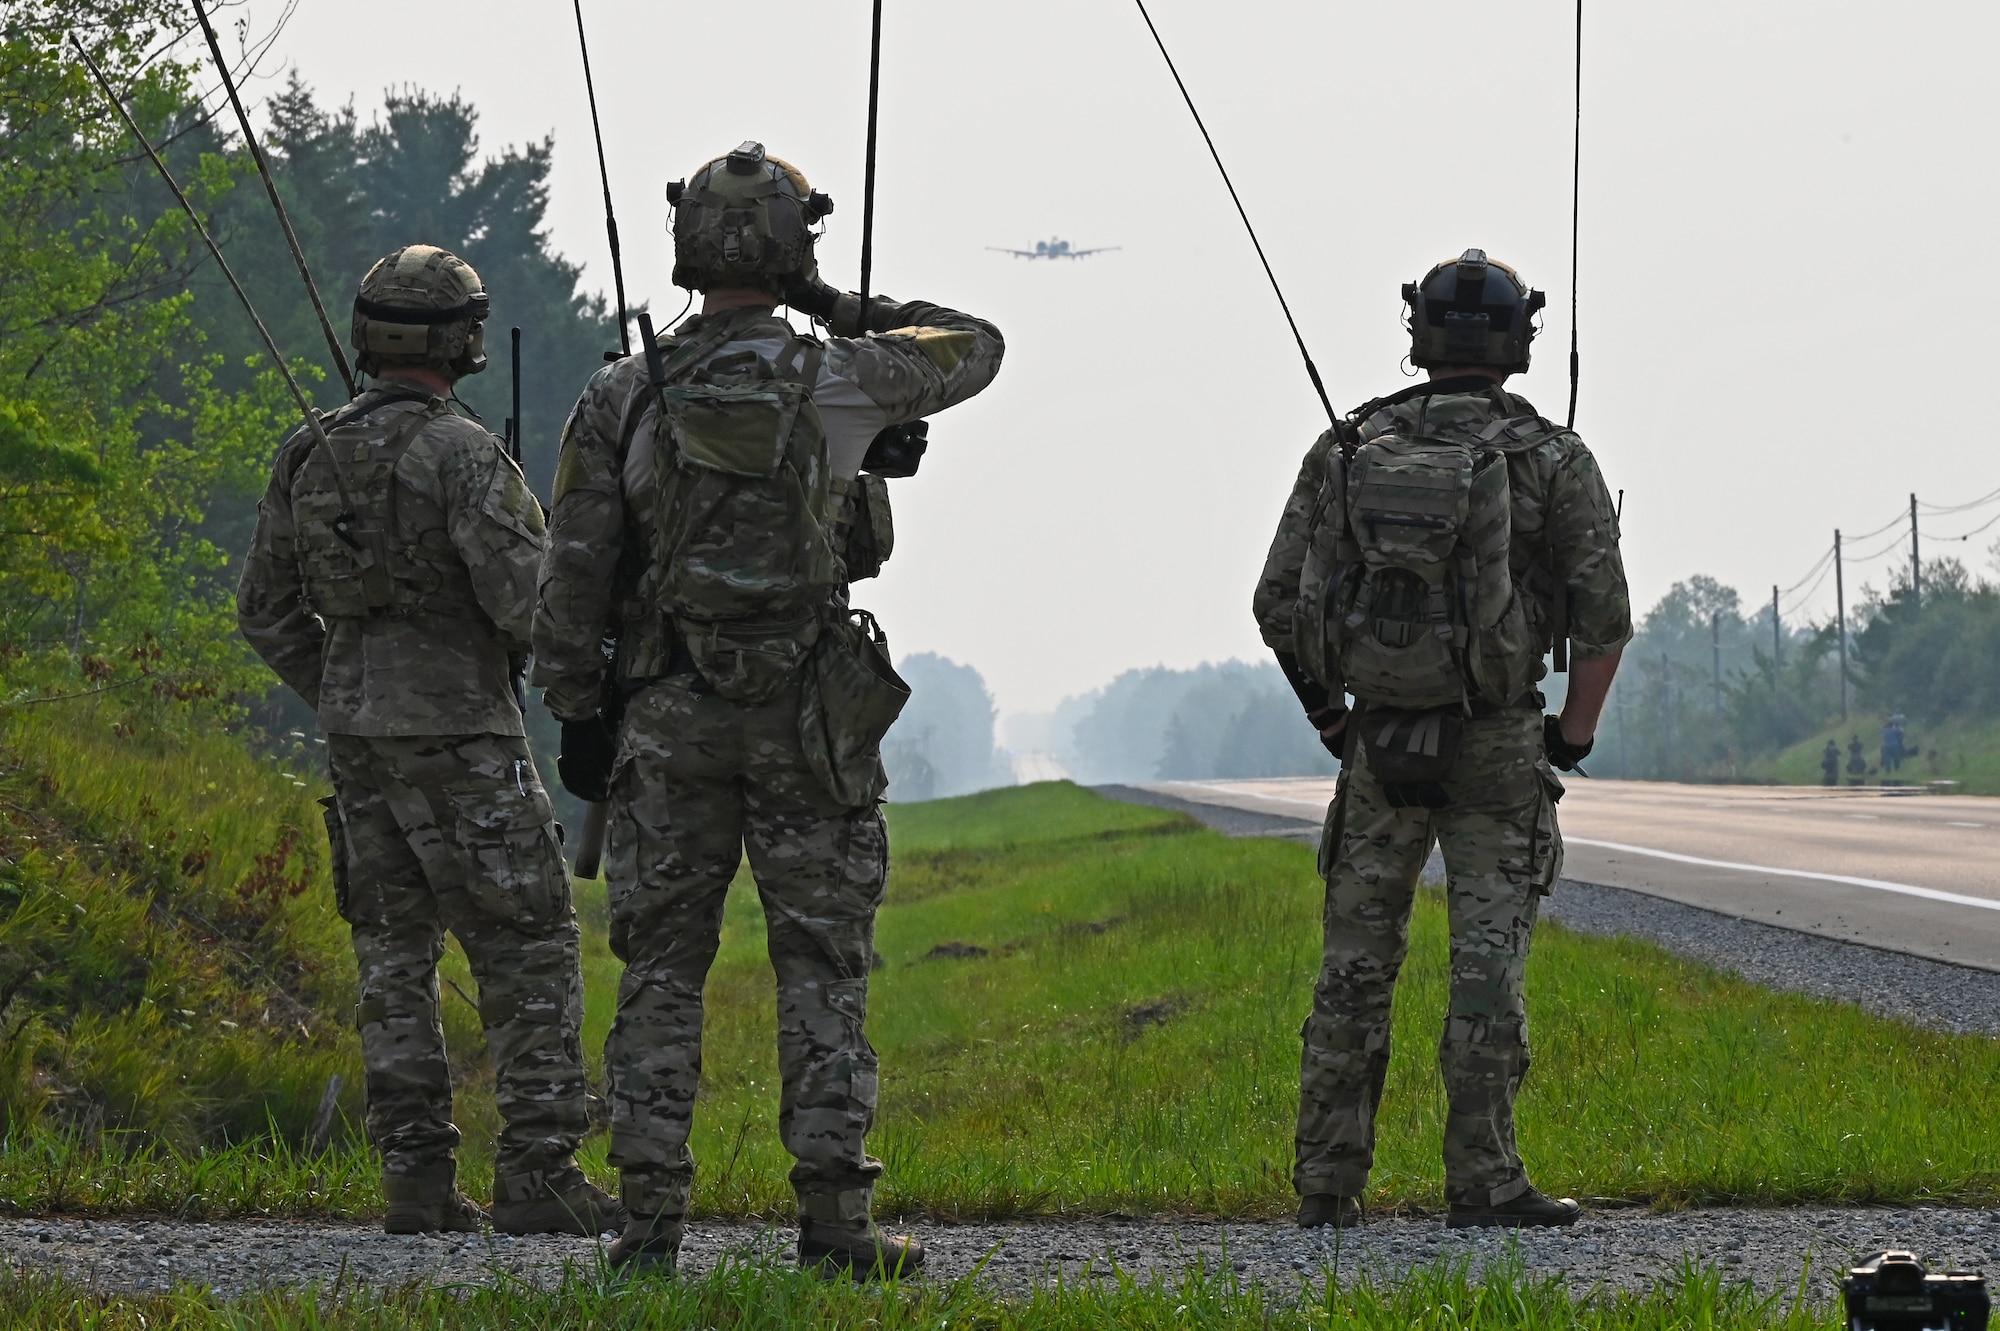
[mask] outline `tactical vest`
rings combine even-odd
[[[748,703],[765,702],[794,679],[817,639],[843,577],[836,498],[823,424],[812,396],[823,352],[818,341],[793,335],[772,358],[747,345],[726,352],[724,336],[697,334],[675,345],[665,361],[653,439],[657,492],[650,582],[652,596],[703,677],[726,699]]]
[[[406,516],[407,497],[395,479],[396,468],[426,426],[449,413],[435,401],[401,412],[387,412],[398,398],[355,411],[351,406],[321,417],[328,443],[308,450],[292,481],[292,507],[297,530],[296,554],[308,608],[326,620],[405,617],[419,612],[467,619],[482,616],[471,579],[442,519],[430,503],[419,501]],[[430,517],[414,531],[405,531],[404,517]]]
[[[1381,707],[1415,710],[1449,707],[1464,715],[1477,703],[1505,706],[1520,702],[1538,675],[1542,650],[1516,578],[1509,460],[1563,431],[1537,415],[1435,425],[1427,420],[1428,396],[1408,432],[1355,430],[1336,447],[1312,519],[1294,624],[1302,665],[1329,688]]]

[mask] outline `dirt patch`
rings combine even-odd
[[[1127,1042],[1135,1040],[1149,1027],[1165,1025],[1191,1008],[1191,1000],[1183,995],[1169,995],[1129,1008],[1122,1015],[1124,1037]]]
[[[948,941],[935,946],[924,954],[925,960],[966,960],[983,958],[990,955],[990,950],[982,946],[956,941]]]

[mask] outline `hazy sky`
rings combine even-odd
[[[1134,6],[1119,0],[888,1],[885,23],[876,287],[990,316],[1008,336],[1006,367],[987,394],[938,418],[921,476],[895,484],[898,544],[890,570],[856,597],[882,615],[897,653],[932,649],[979,668],[1005,712],[1040,711],[1129,667],[1262,654],[1247,604],[1275,518],[1303,452],[1325,422],[1242,229]],[[1994,244],[1997,7],[1969,3],[1684,0],[1646,5],[1591,3],[1585,34],[1581,315],[1584,374],[1578,424],[1623,500],[1626,562],[1641,609],[1679,578],[1707,572],[1759,602],[1808,571],[1837,526],[1861,532],[1891,520],[1913,490],[1929,504],[1962,503],[2000,485],[1987,417],[1951,403],[1990,379],[1986,318],[2000,303]],[[1339,408],[1402,386],[1398,285],[1471,244],[1513,264],[1551,297],[1534,370],[1514,384],[1557,418],[1567,397],[1572,7],[1562,3],[1153,3],[1151,9],[1219,143]],[[760,138],[837,199],[820,262],[831,282],[857,280],[869,6],[861,0],[704,5],[585,0],[630,293],[673,313],[663,185],[745,138]],[[302,0],[265,67],[295,65],[328,104],[353,99],[365,121],[389,87],[459,90],[480,109],[486,150],[554,134],[553,239],[605,291],[611,279],[571,9],[559,0]],[[984,249],[1052,236],[1123,249],[1077,262],[1026,262]],[[1926,520],[1929,540],[1977,527],[1990,510]],[[1950,547],[1980,566],[2000,527]],[[277,19],[280,0],[247,0],[253,30]],[[1793,613],[1831,616],[1830,579]],[[1882,586],[1891,552],[1849,575]],[[1898,541],[1893,531],[1856,544],[1861,556]]]

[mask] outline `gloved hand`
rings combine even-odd
[[[1345,744],[1346,729],[1352,714],[1348,709],[1326,706],[1308,713],[1307,719],[1319,733],[1320,742],[1333,757],[1342,758]]]
[[[1579,763],[1590,754],[1595,741],[1586,741],[1580,745],[1569,742],[1562,734],[1559,716],[1547,715],[1544,720],[1544,743],[1547,756],[1552,765],[1563,771],[1578,770]]]
[[[907,478],[915,475],[928,444],[928,420],[918,420],[904,424],[887,426],[876,435],[863,458],[861,469],[874,475],[886,478]]]
[[[812,263],[803,271],[788,279],[784,287],[785,301],[793,308],[812,317],[824,320],[832,318],[841,294],[837,289],[825,283],[819,278],[816,263]]]
[[[617,747],[616,735],[600,714],[579,720],[563,722],[557,768],[560,782],[568,792],[587,803],[601,803],[607,798]]]

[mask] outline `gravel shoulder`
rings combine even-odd
[[[1944,1208],[1878,1209],[1797,1208],[1781,1210],[1715,1209],[1658,1214],[1636,1209],[1595,1212],[1567,1231],[1447,1231],[1439,1217],[1381,1217],[1355,1232],[1300,1231],[1284,1223],[1112,1218],[912,1227],[931,1249],[930,1279],[949,1280],[971,1276],[1002,1290],[1115,1275],[1172,1278],[1203,1261],[1281,1294],[1331,1271],[1391,1278],[1438,1261],[1465,1260],[1475,1271],[1517,1257],[1530,1275],[1559,1275],[1580,1291],[1598,1287],[1639,1290],[1672,1278],[1692,1263],[1753,1284],[1762,1293],[1795,1291],[1805,1270],[1817,1295],[1832,1298],[1832,1280],[1852,1262],[1887,1247],[1911,1248],[1936,1269],[2000,1264],[2000,1211]],[[190,1285],[226,1298],[274,1288],[482,1284],[511,1279],[546,1285],[561,1281],[566,1266],[588,1274],[598,1261],[599,1241],[565,1237],[395,1236],[353,1226],[290,1222],[14,1219],[0,1220],[0,1261],[10,1271],[58,1272],[98,1292],[145,1292]],[[698,1275],[726,1255],[788,1261],[797,1234],[788,1228],[721,1222],[692,1225],[684,1252],[684,1271]]]

